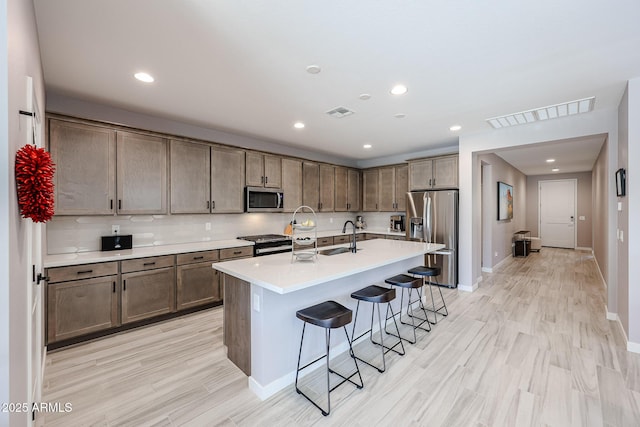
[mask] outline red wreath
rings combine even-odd
[[[54,192],[53,177],[55,170],[55,166],[51,159],[50,155],[45,149],[36,147],[32,145],[24,145],[16,154],[15,172],[16,178],[19,207],[23,218],[30,218],[35,222],[45,222],[51,219],[54,214]]]

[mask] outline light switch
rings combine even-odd
[[[622,202],[618,202],[618,211],[622,211]]]
[[[584,221],[586,219],[585,216],[579,216],[579,220]]]
[[[623,230],[620,230],[620,242],[624,242],[624,234]]]

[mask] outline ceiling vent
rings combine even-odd
[[[593,110],[595,102],[595,97],[582,99],[544,107],[537,108],[517,113],[508,114],[503,116],[494,117],[486,120],[494,129],[496,129],[552,119],[589,112]]]
[[[342,118],[351,115],[355,113],[354,111],[342,106],[338,106],[326,112],[326,114],[327,114],[335,118]]]

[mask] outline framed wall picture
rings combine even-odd
[[[498,214],[497,221],[510,220],[513,218],[513,187],[510,185],[503,182],[498,182]]]
[[[624,197],[626,194],[626,172],[624,168],[621,168],[616,171],[616,192],[618,197]]]

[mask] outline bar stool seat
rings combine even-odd
[[[437,324],[437,315],[439,314],[445,317],[448,315],[448,310],[440,287],[433,283],[431,279],[433,277],[439,276],[441,273],[441,268],[437,267],[419,266],[409,269],[407,273],[422,277],[424,285],[429,285],[430,295],[431,296],[432,308],[427,308],[426,310],[433,313],[434,317],[434,321],[428,321],[432,324]],[[433,287],[436,286],[440,294],[442,305],[437,308],[433,294]]]
[[[385,346],[379,304],[383,303],[387,303],[387,316],[390,309],[391,311],[398,336],[400,334],[390,302],[396,298],[396,290],[376,285],[371,285],[352,293],[350,296],[358,301],[355,318],[353,324],[352,334],[351,338],[352,344],[362,337],[368,334],[372,343],[381,347],[382,363],[382,368],[379,367],[357,356],[352,352],[351,356],[376,369],[381,373],[386,370],[386,361],[385,354],[390,351],[393,351],[400,355],[404,355],[405,351],[401,339],[391,347]],[[354,338],[360,303],[361,301],[373,303],[370,328],[357,337]],[[373,325],[375,309],[377,307],[380,336],[380,342],[375,342],[373,338]],[[399,344],[403,348],[401,352],[395,349]]]
[[[350,354],[353,355],[352,344],[345,326],[350,323],[352,319],[352,311],[346,307],[334,301],[326,301],[297,311],[296,316],[304,322],[301,339],[296,373],[295,388],[297,393],[302,395],[321,411],[324,416],[329,415],[331,408],[330,393],[338,387],[348,381],[353,384],[359,389],[363,388],[363,383],[356,358],[353,359],[357,370],[349,376],[345,376],[335,371],[330,368],[330,345],[331,329],[343,327],[349,346]],[[298,384],[299,372],[306,368],[323,359],[326,358],[327,407],[326,411],[313,400],[298,388]],[[326,346],[326,354],[323,355],[301,367],[300,364],[306,326],[308,323],[325,328]],[[330,372],[344,379],[332,388],[330,386]],[[360,380],[359,384],[350,379],[357,374]]]
[[[422,303],[421,287],[423,286],[422,279],[413,277],[405,274],[400,274],[384,280],[388,284],[402,288],[401,291],[400,316],[400,323],[407,325],[411,325],[413,328],[413,341],[410,340],[399,335],[397,337],[402,339],[414,345],[417,341],[416,330],[419,329],[429,332],[431,331],[431,327],[427,317],[427,313]],[[407,316],[411,319],[411,323],[402,320],[403,302],[405,289],[408,293],[408,301],[406,310]],[[419,302],[419,306],[426,318],[422,318],[414,315],[412,306],[415,302]],[[414,289],[418,295],[418,299],[412,301],[411,296]],[[419,319],[419,323],[416,324],[415,319]],[[426,327],[421,326],[426,323]],[[387,311],[387,320],[389,319]],[[385,332],[386,330],[386,321],[385,323]]]

